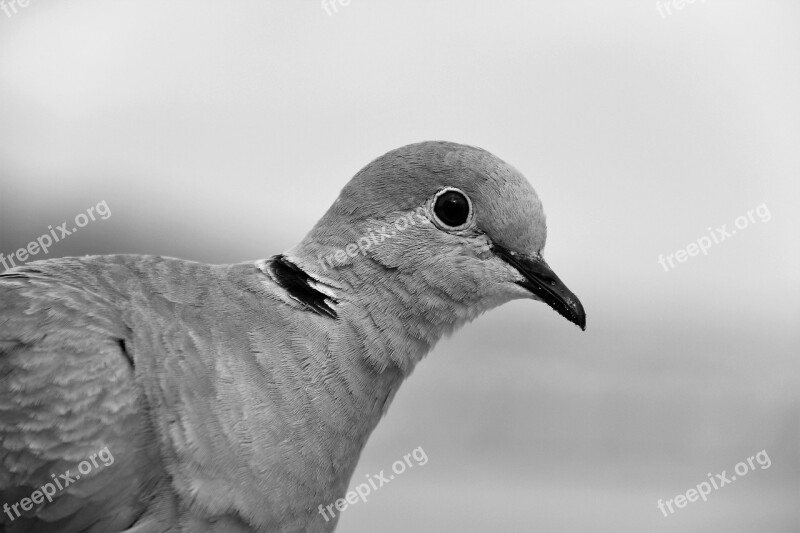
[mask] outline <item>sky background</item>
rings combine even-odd
[[[676,10],[674,2],[628,1],[353,1],[327,13],[319,1],[34,1],[9,16],[0,11],[0,251],[7,255],[104,200],[112,216],[96,219],[34,259],[118,252],[160,254],[220,264],[262,258],[287,250],[305,235],[353,174],[375,157],[403,144],[436,138],[482,146],[515,166],[533,183],[548,214],[547,261],[587,307],[588,329],[583,333],[542,304],[517,301],[487,314],[437,346],[403,387],[364,451],[353,485],[421,446],[429,458],[343,513],[338,532],[795,532],[800,530],[800,208],[800,4],[792,1],[696,1]],[[756,470],[665,518],[655,503],[674,496],[766,449],[772,466]],[[725,226],[736,233],[666,272],[658,261]],[[751,210],[746,227],[734,227]]]

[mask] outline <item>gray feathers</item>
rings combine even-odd
[[[0,515],[0,532],[49,531],[71,532],[246,531],[264,532],[332,531],[337,521],[325,522],[317,510],[343,496],[363,446],[405,377],[438,340],[486,310],[515,298],[562,299],[558,312],[579,324],[583,311],[573,294],[541,297],[535,291],[551,290],[541,255],[546,233],[541,203],[520,173],[483,150],[450,143],[418,143],[390,152],[362,169],[303,241],[282,255],[251,263],[214,266],[161,257],[118,255],[39,261],[0,276],[0,503],[12,505],[106,446],[115,460],[59,491],[52,500],[17,515],[20,506]],[[443,226],[431,209],[431,197],[447,185],[468,194],[474,208],[469,224],[455,232]],[[402,230],[379,240],[375,232],[402,216],[413,216]],[[350,245],[361,242],[361,250],[342,261],[325,261]],[[493,245],[501,244],[517,267],[493,253]]]

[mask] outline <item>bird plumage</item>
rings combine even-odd
[[[541,259],[546,233],[541,202],[521,174],[486,151],[454,143],[430,142],[401,147],[370,163],[351,180],[322,219],[296,247],[270,259],[231,265],[208,265],[164,257],[118,255],[38,261],[0,275],[0,502],[14,503],[106,446],[114,460],[20,515],[0,513],[0,531],[136,531],[254,531],[258,532],[333,531],[337,520],[325,521],[317,509],[343,496],[363,446],[403,380],[438,340],[485,311],[515,298],[539,298],[582,327],[586,323],[582,307]],[[435,213],[437,193],[449,187],[469,197],[470,216],[461,228],[449,229]],[[384,229],[403,216],[406,226]]]

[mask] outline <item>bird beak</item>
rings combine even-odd
[[[513,252],[495,244],[492,249],[496,255],[517,269],[525,279],[516,283],[527,289],[561,315],[584,330],[586,326],[586,314],[580,300],[566,286],[550,268],[544,260],[538,257],[524,255]]]

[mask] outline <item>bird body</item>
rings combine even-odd
[[[546,234],[541,204],[527,181],[515,170],[484,150],[452,143],[432,142],[403,147],[374,160],[353,178],[323,218],[295,248],[269,259],[230,265],[209,265],[165,257],[117,255],[38,261],[0,274],[0,502],[11,506],[0,517],[0,532],[47,531],[70,532],[258,532],[333,531],[337,519],[325,520],[317,510],[343,496],[364,445],[404,379],[438,340],[483,312],[512,299],[526,297],[542,300],[581,327],[586,324],[582,306],[540,258]],[[14,505],[44,487],[81,462],[94,463],[91,472],[38,503]],[[113,458],[111,463],[87,460],[101,450]]]

